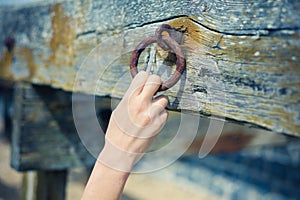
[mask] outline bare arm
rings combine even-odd
[[[133,80],[130,86],[119,105],[113,112],[110,120],[105,139],[105,145],[98,158],[82,197],[83,200],[94,200],[98,199],[113,200],[120,199],[123,189],[131,170],[155,139],[158,133],[165,123],[168,115],[165,107],[169,100],[164,96],[160,96],[153,98],[162,81],[158,76],[149,74],[145,72],[140,72]]]

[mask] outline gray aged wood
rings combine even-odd
[[[12,141],[12,152],[11,165],[16,169],[20,171],[33,170],[60,170],[78,166],[93,166],[95,159],[88,151],[85,147],[77,133],[72,115],[71,94],[60,90],[54,91],[48,87],[34,87],[29,84],[20,84],[16,86],[14,98],[14,115]],[[86,116],[87,120],[89,120],[89,116]],[[100,150],[100,145],[97,150]]]
[[[170,97],[170,109],[191,111],[252,124],[269,129],[275,132],[299,135],[300,121],[300,86],[299,53],[300,1],[266,1],[262,0],[250,2],[236,1],[166,1],[63,1],[59,3],[34,4],[24,7],[1,8],[0,15],[1,19],[0,26],[0,38],[2,42],[12,31],[17,43],[13,52],[7,52],[4,46],[0,47],[2,52],[0,61],[2,77],[15,80],[29,80],[35,83],[46,84],[69,91],[79,91],[99,95],[107,95],[119,98],[123,95],[131,80],[128,71],[130,53],[139,41],[154,33],[155,29],[162,23],[169,23],[184,33],[183,47],[187,60],[187,72],[178,85],[165,93]],[[166,53],[155,46],[146,50],[140,61],[139,69],[149,65],[165,79],[172,73],[174,59],[166,60]]]
[[[111,112],[111,105],[116,104],[113,99],[107,98],[95,98],[91,95],[79,94],[73,96],[73,105],[71,105],[71,93],[65,92],[59,89],[54,89],[48,86],[38,86],[27,83],[20,83],[15,86],[14,99],[14,112],[11,162],[13,167],[19,171],[26,171],[30,170],[45,171],[38,174],[38,176],[51,176],[53,170],[63,170],[78,166],[92,167],[104,143],[104,135]],[[204,139],[208,134],[211,125],[216,123],[209,119],[200,119],[198,115],[183,116],[177,112],[170,112],[168,120],[155,142],[151,147],[150,152],[165,148],[175,148],[177,152],[188,154],[198,154]],[[226,123],[222,129],[222,134],[219,138],[211,153],[230,152],[237,151],[247,147],[254,146],[272,144],[272,145],[289,142],[288,138],[281,135],[270,134],[266,131],[253,128]],[[76,109],[78,116],[72,115],[72,107]],[[174,146],[168,146],[169,142],[177,140]],[[162,151],[163,156],[171,153],[167,151]],[[42,188],[46,187],[45,181],[42,180]],[[211,127],[211,131],[215,129]]]

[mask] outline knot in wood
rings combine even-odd
[[[6,47],[8,52],[12,52],[15,46],[16,42],[13,36],[13,34],[11,34],[3,41],[5,42],[3,42]]]

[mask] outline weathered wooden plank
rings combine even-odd
[[[298,1],[256,1],[252,2],[232,1],[206,1],[152,1],[100,1],[65,1],[61,4],[52,5],[48,3],[25,8],[14,8],[3,10],[1,14],[4,20],[0,24],[1,41],[13,31],[16,39],[16,47],[13,52],[8,52],[2,47],[1,63],[2,69],[1,75],[7,78],[20,79],[28,79],[32,82],[47,84],[67,90],[83,91],[88,93],[100,95],[107,95],[118,97],[122,96],[131,79],[128,75],[128,67],[130,52],[140,40],[153,33],[155,29],[163,21],[181,29],[184,35],[183,47],[187,58],[187,69],[186,78],[174,88],[166,93],[170,98],[169,109],[184,109],[235,120],[254,124],[281,133],[299,135],[300,121],[299,112],[300,108],[299,93],[300,88],[298,51],[300,47],[299,36],[299,13],[300,6]],[[171,62],[164,62],[166,54],[161,50],[155,48],[148,50],[141,60],[141,64],[149,62],[149,53],[154,52],[156,69],[166,73],[161,76],[166,79],[172,69],[164,70]],[[94,52],[95,57],[86,55],[99,43],[100,44]],[[76,75],[78,84],[73,87]],[[83,60],[87,56],[86,64],[82,66]],[[179,88],[183,89],[183,93],[178,94]],[[104,72],[105,76],[99,76]]]
[[[141,26],[154,22],[162,21],[180,16],[192,16],[203,25],[211,29],[232,34],[266,34],[273,30],[277,30],[299,28],[300,23],[298,19],[300,18],[299,9],[300,4],[298,0],[286,1],[282,0],[268,1],[261,0],[253,1],[241,1],[227,0],[221,1],[201,0],[174,0],[170,1],[166,0],[150,1],[128,0],[120,1],[68,0],[62,0],[58,1],[44,1],[37,4],[31,4],[23,7],[19,6],[15,8],[9,7],[5,7],[1,9],[2,24],[7,29],[0,32],[9,33],[16,30],[23,31],[19,25],[28,25],[24,31],[33,34],[38,38],[43,38],[37,33],[32,32],[31,27],[45,27],[43,23],[45,19],[50,19],[49,13],[53,4],[61,2],[64,8],[64,14],[73,16],[74,22],[79,34],[90,32],[105,33],[109,31],[120,30]],[[39,23],[33,24],[32,20]],[[22,20],[25,16],[27,21]]]
[[[71,94],[59,90],[55,92],[48,87],[33,87],[27,84],[20,84],[16,86],[14,98],[14,118],[13,129],[11,165],[16,169],[20,171],[31,170],[60,170],[78,166],[93,166],[95,159],[88,151],[80,139],[74,124],[71,111]]]
[[[35,170],[44,171],[61,170],[79,166],[84,166],[91,167],[94,163],[95,159],[102,148],[104,141],[104,136],[111,111],[111,106],[116,103],[111,98],[96,98],[94,104],[91,104],[94,97],[82,94],[73,98],[73,106],[75,105],[77,113],[72,115],[71,97],[71,93],[45,86],[35,86],[20,83],[16,85],[14,109],[14,131],[12,141],[12,152],[11,161],[12,165],[15,169],[20,171]],[[210,126],[214,119],[200,119],[199,115],[183,116],[177,112],[170,112],[169,118],[165,126],[162,130],[156,141],[149,151],[153,151],[158,150],[163,147],[167,147],[171,140],[176,140],[176,148],[178,152],[189,154],[198,154],[200,148],[208,131]],[[237,151],[247,147],[261,145],[284,143],[288,142],[289,138],[279,135],[268,134],[267,131],[226,123],[218,140],[211,153],[215,153]],[[187,152],[185,152],[190,143],[191,145]],[[199,123],[199,126],[191,125]],[[96,128],[102,128],[102,131]]]

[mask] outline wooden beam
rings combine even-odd
[[[166,92],[170,99],[169,109],[193,111],[267,128],[275,132],[299,135],[300,121],[300,76],[298,52],[300,48],[300,39],[299,2],[271,1],[256,1],[252,3],[237,1],[233,2],[193,1],[129,1],[103,2],[83,1],[63,1],[57,4],[45,3],[24,7],[1,8],[1,19],[7,19],[0,22],[0,37],[2,41],[13,32],[17,44],[13,51],[8,51],[4,46],[0,47],[2,52],[0,62],[2,71],[1,76],[7,79],[22,80],[49,85],[69,91],[77,91],[100,95],[106,95],[121,98],[131,80],[128,71],[130,53],[137,44],[146,37],[154,34],[155,29],[162,23],[168,23],[182,31],[184,35],[183,47],[187,61],[187,71],[185,76],[177,86]],[[152,50],[146,50],[140,61],[139,69],[146,68],[147,64],[152,62],[154,68],[165,80],[172,71],[174,60],[166,61],[166,53],[158,48],[152,46]],[[149,58],[150,54],[155,58],[153,63]],[[94,52],[90,53],[95,46]]]
[[[82,142],[75,127],[72,115],[72,109],[71,94],[60,90],[54,90],[49,87],[33,87],[29,84],[20,84],[16,85],[14,97],[14,112],[13,127],[11,164],[17,171],[38,170],[62,170],[77,166],[93,166],[95,159],[88,151]],[[85,120],[89,120],[88,115]]]
[[[19,171],[26,171],[30,170],[45,171],[63,170],[79,166],[92,167],[103,145],[104,139],[104,135],[111,112],[111,107],[116,104],[115,100],[108,98],[96,98],[89,95],[77,94],[71,99],[71,93],[59,89],[55,89],[48,86],[41,86],[19,83],[15,85],[14,100],[14,107],[13,130],[11,145],[11,163],[14,168]],[[182,134],[181,130],[185,130],[184,126],[191,128],[190,123],[199,123],[199,128],[198,126],[184,132],[183,136],[178,136],[176,139],[178,143],[176,147],[183,154],[187,147],[187,142],[192,143],[186,154],[198,154],[200,148],[204,139],[208,133],[209,128],[214,120],[206,118],[201,118],[197,115],[192,115],[188,117],[189,121],[180,113],[176,112],[169,112],[169,117],[167,122],[153,145],[149,151],[155,151],[169,144],[171,140],[175,140],[175,135]],[[232,151],[237,151],[250,146],[267,145],[272,145],[289,142],[289,138],[279,135],[271,134],[266,131],[230,123],[225,123],[217,143],[211,153],[216,153]],[[72,102],[77,111],[77,117],[72,111]],[[98,130],[101,126],[102,130]]]

